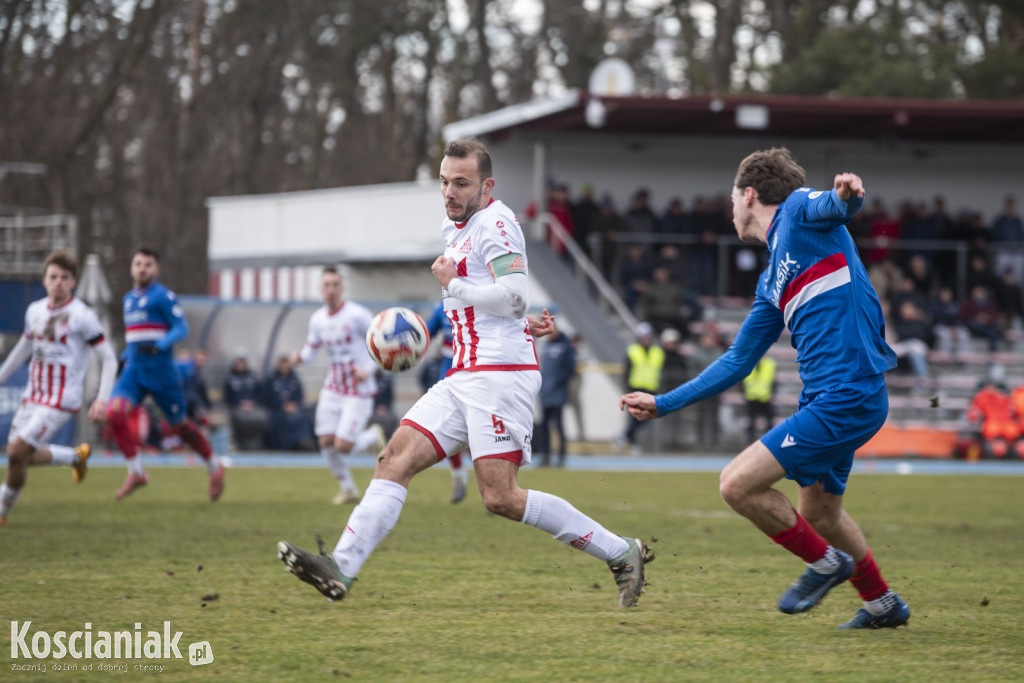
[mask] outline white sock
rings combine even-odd
[[[49,448],[52,458],[50,465],[55,466],[70,466],[76,463],[78,459],[73,448],[67,446],[50,444]]]
[[[7,517],[14,505],[22,489],[15,489],[11,488],[5,483],[0,484],[0,517]]]
[[[526,509],[522,522],[547,532],[557,540],[605,561],[609,561],[625,553],[629,546],[625,539],[608,531],[599,524],[579,511],[566,501],[556,496],[535,490],[528,490]]]
[[[209,459],[205,460],[205,463],[209,473],[215,473],[220,469],[221,465],[221,461],[218,455],[214,453]]]
[[[354,442],[353,452],[362,453],[374,453],[377,451],[376,446],[379,434],[376,429],[368,428],[359,433]]]
[[[340,453],[333,447],[322,447],[321,452],[331,472],[338,483],[341,490],[346,492],[350,492],[358,495],[358,490],[347,465],[346,459],[344,454]]]
[[[142,464],[141,458],[137,455],[134,457],[126,459],[126,464],[129,472],[139,475],[144,475],[145,473]]]
[[[820,574],[831,574],[835,572],[839,569],[840,565],[839,559],[835,548],[830,545],[827,550],[825,555],[820,559],[812,563],[807,563],[807,567]]]
[[[865,609],[874,616],[879,616],[887,612],[896,605],[896,595],[891,589],[888,592],[876,600],[864,602]]]
[[[369,555],[393,528],[397,522],[407,496],[407,489],[400,484],[382,479],[373,479],[369,485],[361,501],[354,509],[332,555],[341,573],[346,577],[355,578]]]

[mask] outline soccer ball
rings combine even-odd
[[[383,369],[394,372],[400,372],[412,368],[422,360],[429,347],[429,333],[423,319],[409,308],[393,307],[382,311],[375,316],[367,329],[366,338],[367,349],[375,362]]]

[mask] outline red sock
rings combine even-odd
[[[829,546],[828,542],[814,530],[812,526],[797,512],[797,521],[795,526],[771,537],[771,539],[808,563],[812,563],[824,557]]]
[[[212,449],[204,435],[200,432],[190,420],[186,420],[173,428],[182,439],[207,462],[212,455]]]
[[[850,580],[864,601],[870,601],[878,599],[887,593],[889,589],[879,570],[869,549],[866,556],[856,564]]]
[[[129,415],[133,406],[122,399],[116,399],[111,404],[108,410],[108,423],[116,443],[126,459],[131,459],[137,456],[137,450],[136,437],[129,423]]]
[[[449,456],[450,465],[453,470],[462,469],[462,458],[461,451]]]

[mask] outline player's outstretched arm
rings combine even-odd
[[[643,421],[649,419],[654,419],[659,417],[654,395],[642,392],[631,392],[622,396],[620,400],[620,410],[627,410],[636,420]]]
[[[104,339],[93,347],[93,351],[99,358],[101,364],[100,373],[100,383],[96,398],[91,405],[88,412],[89,419],[95,423],[100,423],[105,421],[107,417],[107,403],[111,394],[117,371],[117,358],[110,343]]]
[[[834,187],[838,196],[841,200],[845,201],[854,196],[860,198],[864,198],[865,190],[862,179],[858,176],[852,173],[840,173],[835,176],[834,183]]]
[[[22,335],[15,346],[8,355],[0,367],[0,384],[5,381],[19,368],[30,360],[32,353],[32,343],[26,336]]]

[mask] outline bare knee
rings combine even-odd
[[[18,468],[23,468],[28,466],[32,455],[35,449],[19,437],[14,442],[8,444],[7,453],[9,467]]]
[[[515,497],[504,491],[486,490],[482,490],[481,494],[486,510],[495,515],[518,521],[522,518],[522,513]]]
[[[722,498],[732,509],[737,510],[741,508],[748,495],[749,491],[740,478],[734,475],[730,470],[726,469],[721,473],[719,490]]]
[[[354,446],[354,443],[350,441],[336,437],[333,441],[333,446],[336,451],[340,453],[347,454],[351,452]]]

